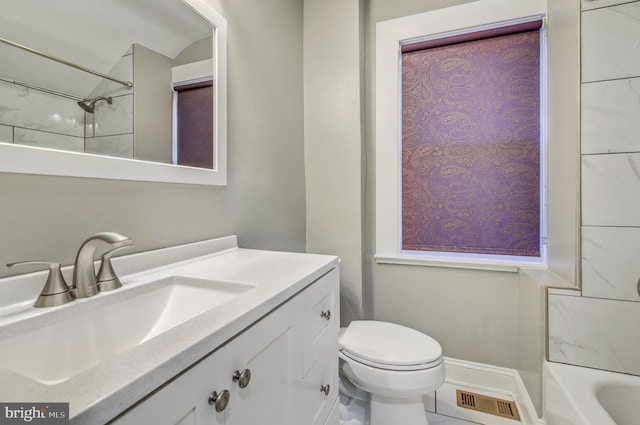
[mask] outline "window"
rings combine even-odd
[[[214,113],[213,108],[214,103],[213,80],[208,80],[195,83],[175,85],[174,88],[177,99],[174,106],[175,110],[174,149],[175,155],[174,164],[203,168],[213,168],[214,160],[213,139],[214,131],[212,118]]]
[[[520,266],[546,267],[545,162],[545,73],[544,37],[538,29],[546,12],[544,1],[484,0],[378,23],[376,33],[376,109],[375,113],[376,155],[376,262],[517,271]],[[495,50],[504,52],[504,46],[517,46],[506,61],[517,65],[507,71],[496,64]],[[501,78],[522,79],[509,87],[487,82],[500,82]],[[479,73],[472,68],[483,61],[491,65]],[[472,97],[478,92],[489,97],[489,101]],[[500,32],[504,27],[524,25],[514,30]],[[518,77],[535,74],[532,80]]]
[[[402,159],[401,222],[403,251],[427,251],[540,257],[540,32],[541,20],[530,23],[504,27],[482,32],[404,45],[402,49]]]

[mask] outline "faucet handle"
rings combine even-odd
[[[101,264],[97,276],[97,283],[101,291],[108,291],[120,288],[122,285],[112,266],[111,257],[115,251],[134,246],[135,245],[130,245],[120,246],[112,249],[106,252],[101,255]]]
[[[7,263],[7,267],[27,265],[44,265],[49,267],[49,273],[46,282],[39,296],[34,304],[34,307],[49,307],[61,305],[73,301],[75,296],[68,286],[60,270],[61,264],[57,262],[41,261],[25,261],[21,262]]]

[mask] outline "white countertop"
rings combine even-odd
[[[164,383],[217,348],[330,270],[338,266],[338,258],[333,256],[243,249],[238,248],[235,236],[213,240],[116,258],[113,262],[125,289],[172,276],[182,276],[250,284],[255,287],[215,308],[65,381],[54,385],[46,385],[0,367],[0,402],[70,402],[71,424],[100,424],[111,420]],[[63,306],[49,309],[32,309],[0,319],[0,350],[3,343],[3,329],[21,317],[57,313],[62,310]],[[42,272],[23,276],[0,279],[0,287],[35,286],[44,282]],[[90,299],[75,300],[74,303],[91,303]]]

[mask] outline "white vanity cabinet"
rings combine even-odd
[[[161,424],[197,425],[202,424],[252,425],[256,424],[275,425],[337,425],[337,343],[339,328],[339,273],[337,268],[332,270],[181,374],[111,422],[118,425]],[[228,395],[228,404],[223,400]]]

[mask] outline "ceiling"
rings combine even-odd
[[[0,6],[0,37],[22,44],[105,74],[107,74],[134,42],[173,58],[192,42],[211,36],[213,27],[180,0],[3,0]],[[98,78],[10,46],[0,43],[0,78],[20,81],[84,98],[100,82]]]

